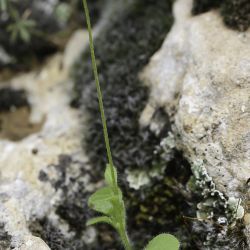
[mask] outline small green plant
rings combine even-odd
[[[34,31],[35,25],[36,27],[36,23],[33,19],[29,19],[30,11],[25,11],[21,16],[15,7],[12,3],[11,0],[0,0],[0,10],[3,12],[7,12],[10,18],[11,23],[7,26],[7,30],[10,34],[10,36],[11,42],[15,43],[18,39],[19,37],[24,43],[29,43],[31,39],[31,35]]]
[[[114,227],[114,228],[118,233],[122,241],[125,250],[132,250],[133,248],[127,233],[126,226],[126,213],[125,206],[121,189],[119,187],[117,179],[117,171],[113,163],[109,140],[108,132],[107,127],[104,109],[101,90],[99,82],[98,72],[96,62],[94,48],[92,32],[87,1],[83,0],[83,4],[84,8],[89,36],[89,43],[91,55],[93,73],[94,75],[96,86],[102,123],[103,127],[103,131],[107,154],[108,159],[108,163],[104,174],[106,186],[98,190],[93,194],[89,197],[88,205],[94,210],[102,214],[102,216],[90,219],[87,223],[87,225],[91,225],[99,223],[107,223]],[[160,234],[150,241],[144,250],[179,250],[179,243],[177,239],[173,236],[169,234]]]

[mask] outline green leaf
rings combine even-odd
[[[36,26],[36,22],[34,20],[30,19],[26,20],[24,20],[22,21],[24,26],[27,28],[34,28]]]
[[[145,250],[178,250],[180,245],[178,240],[172,235],[168,234],[160,234],[151,240],[146,247]]]
[[[18,29],[15,27],[17,26],[11,25],[7,27],[7,31],[10,32],[11,37],[10,38],[11,42],[14,42],[12,43],[16,42],[18,35]]]
[[[104,174],[105,178],[106,184],[110,186],[113,186],[114,182],[113,184],[112,172],[112,168],[110,164],[108,164],[106,165],[105,176]],[[114,166],[115,181],[116,184],[117,182],[117,171],[115,167]]]
[[[0,7],[1,11],[6,11],[7,9],[7,0],[0,0]]]
[[[113,224],[111,218],[110,218],[106,216],[99,216],[101,217],[96,217],[91,219],[87,221],[86,225],[88,226],[93,225],[99,223],[105,223],[109,224],[113,226]]]
[[[30,34],[28,30],[27,30],[25,26],[21,26],[20,29],[20,36],[23,41],[27,43],[30,41]]]
[[[92,195],[90,197],[88,201],[88,205],[93,209],[104,214],[111,215],[114,207],[113,206],[112,199],[116,198],[115,197],[112,188],[108,187],[105,187],[98,190]]]

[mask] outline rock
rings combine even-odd
[[[65,49],[63,61],[64,61],[64,65],[63,66],[69,69],[71,68],[77,59],[78,61],[81,54],[84,50],[86,46],[87,44],[88,46],[88,32],[85,30],[77,30],[72,36],[68,42],[66,47]],[[84,41],[81,43],[79,43],[79,41]]]
[[[238,188],[250,178],[249,158],[250,150],[250,138],[249,91],[250,77],[249,73],[250,65],[250,32],[242,33],[236,32],[224,27],[218,14],[212,11],[197,17],[190,17],[187,6],[188,1],[178,1],[175,6],[175,14],[176,20],[175,24],[160,50],[155,54],[141,76],[151,86],[151,98],[148,105],[164,106],[167,111],[171,116],[176,128],[175,133],[180,135],[180,147],[184,149],[188,158],[194,163],[197,159],[202,160],[219,189],[228,194],[235,195],[239,194]]]
[[[144,111],[140,120],[144,126],[149,124],[151,115],[159,107],[164,107],[169,115],[173,125],[173,129],[177,142],[177,148],[183,151],[186,157],[192,165],[202,164],[214,182],[217,189],[228,197],[244,197],[249,200],[245,187],[250,175],[250,64],[250,30],[243,33],[232,30],[225,26],[219,13],[215,11],[210,11],[198,16],[191,16],[192,0],[178,0],[174,7],[175,23],[166,38],[161,48],[152,58],[141,74],[141,78],[151,89],[150,99]]]
[[[22,250],[35,250],[33,249],[42,250],[50,250],[50,248],[46,245],[44,241],[37,237],[31,236],[27,236],[24,238],[24,242],[19,249]]]
[[[86,157],[81,148],[81,139],[79,136],[82,126],[80,126],[79,111],[70,107],[72,83],[68,76],[70,67],[62,67],[64,55],[58,54],[51,58],[43,68],[37,71],[20,75],[6,82],[1,82],[0,96],[2,94],[1,119],[9,114],[16,116],[17,111],[26,107],[29,112],[26,118],[29,125],[42,122],[39,130],[34,131],[21,138],[17,141],[9,137],[0,138],[0,148],[1,152],[0,161],[0,223],[4,225],[4,229],[6,239],[10,239],[10,245],[15,249],[50,249],[40,238],[32,236],[32,226],[36,221],[50,216],[56,225],[57,217],[55,214],[56,207],[60,204],[61,197],[63,193],[60,187],[64,168],[70,169],[69,179],[81,174],[84,168],[88,166]],[[60,227],[68,236],[68,226],[60,222]],[[82,180],[87,186],[88,176],[83,176]],[[80,39],[78,43],[86,46],[86,43]],[[18,126],[12,122],[8,126]],[[19,126],[19,131],[25,128]],[[71,62],[75,60],[71,57]],[[1,130],[5,127],[1,126]]]
[[[5,66],[14,62],[14,60],[2,47],[1,45],[0,48],[0,67]]]

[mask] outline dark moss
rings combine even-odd
[[[72,250],[80,250],[84,249],[93,250],[99,250],[122,249],[119,241],[117,235],[111,227],[107,225],[98,225],[97,239],[94,243],[88,244],[85,243],[82,238],[86,229],[86,224],[87,220],[96,215],[87,207],[87,200],[91,193],[86,190],[86,184],[85,180],[90,179],[93,186],[97,180],[93,170],[86,170],[85,163],[78,161],[74,161],[70,155],[59,155],[58,164],[49,166],[49,168],[54,168],[58,174],[56,179],[52,178],[44,171],[39,173],[40,180],[48,182],[59,192],[62,194],[60,202],[55,209],[56,214],[69,226],[69,231],[73,234],[70,237],[63,234],[63,232],[57,227],[53,225],[49,218],[44,218],[30,223],[30,229],[33,234],[40,237],[50,246],[52,250],[61,250],[65,249]]]
[[[222,0],[194,0],[193,4],[192,13],[195,15],[197,15],[208,11],[214,8],[218,8],[221,4]]]
[[[225,23],[228,27],[239,30],[239,31],[243,31],[247,30],[250,26],[250,1],[248,0],[194,0],[193,8],[192,11],[194,15],[203,13],[210,10],[214,8],[220,8],[220,11],[223,17]]]
[[[217,249],[228,250],[235,249],[240,250],[249,249],[247,243],[246,238],[243,232],[244,226],[243,228],[241,222],[233,228],[224,228],[220,225],[210,222],[194,221],[191,228],[190,233],[192,233],[194,239],[197,247],[197,249]]]
[[[128,190],[126,193],[127,207],[129,232],[134,242],[136,242],[136,249],[142,249],[149,240],[159,233],[166,232],[176,235],[181,242],[183,246],[192,246],[193,250],[197,249],[193,243],[189,232],[191,224],[185,224],[182,216],[195,217],[195,207],[189,205],[192,197],[192,194],[186,189],[186,184],[191,175],[190,166],[179,151],[175,151],[173,159],[169,163],[163,162],[159,164],[167,164],[166,169],[162,176],[155,179],[152,179],[150,185],[142,187],[138,190]]]
[[[30,224],[29,229],[35,237],[36,236],[42,238],[48,245],[51,249],[52,250],[63,250],[68,249],[68,250],[72,249],[73,250],[88,249],[84,242],[74,238],[68,239],[65,236],[59,229],[54,226],[46,219],[42,219],[37,221]]]
[[[104,99],[105,113],[106,113],[111,144],[115,164],[122,173],[127,168],[141,169],[150,168],[154,159],[153,153],[155,145],[159,144],[160,139],[153,134],[148,128],[141,128],[138,123],[139,117],[148,99],[148,89],[138,80],[138,73],[147,63],[152,54],[160,47],[162,42],[172,23],[171,5],[170,1],[136,0],[133,4],[114,15],[107,28],[98,37],[95,42],[96,53]],[[85,53],[75,69],[76,94],[78,95],[74,101],[74,105],[82,103],[90,115],[86,143],[87,152],[92,163],[98,173],[102,173],[102,170],[106,163],[106,153],[105,146],[103,142],[102,129],[96,96],[89,53]]]
[[[4,112],[9,111],[13,108],[28,107],[29,107],[29,104],[27,100],[26,92],[23,90],[16,90],[9,88],[4,88],[0,89],[0,112]]]
[[[91,18],[92,25],[95,25],[99,19],[105,6],[107,3],[113,1],[111,0],[90,0],[92,1],[88,1],[88,5],[89,11]],[[82,15],[79,16],[79,23],[84,27],[86,27],[86,23],[84,14],[83,9],[83,5],[82,0],[78,0],[77,7],[78,12],[80,9],[82,14]]]
[[[224,22],[229,26],[238,30],[243,31],[247,30],[250,26],[250,1],[248,0],[225,0],[225,3],[222,5],[221,12],[224,17]]]

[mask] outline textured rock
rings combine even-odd
[[[18,141],[12,141],[11,138],[0,139],[0,146],[1,153],[0,160],[0,221],[4,226],[4,230],[11,239],[10,245],[16,249],[28,250],[29,249],[37,249],[42,250],[49,249],[41,239],[33,236],[30,231],[30,224],[46,216],[50,216],[52,221],[57,221],[57,217],[55,214],[55,208],[61,199],[62,193],[60,186],[59,180],[62,174],[62,169],[59,171],[56,167],[64,167],[62,162],[66,164],[69,169],[72,165],[71,178],[79,172],[78,165],[85,166],[86,158],[81,149],[81,141],[79,137],[81,126],[78,111],[70,107],[70,91],[72,87],[72,83],[68,78],[69,67],[74,60],[68,55],[62,55],[58,54],[49,60],[44,68],[37,71],[21,75],[6,82],[1,82],[1,87],[0,94],[6,98],[2,98],[2,108],[5,107],[0,116],[6,116],[7,112],[16,114],[15,112],[24,106],[28,106],[31,114],[28,118],[30,124],[42,122],[42,125],[39,131],[35,131]],[[88,44],[75,36],[80,44]],[[79,53],[84,46],[79,47]],[[66,233],[68,227],[64,225]],[[24,128],[20,127],[17,129],[21,130]],[[65,67],[61,67],[63,62]],[[76,43],[72,40],[70,43]]]
[[[219,189],[229,195],[239,195],[239,189],[250,178],[250,105],[249,99],[250,93],[250,32],[241,33],[230,30],[223,25],[221,18],[216,12],[212,11],[196,17],[190,17],[190,11],[191,1],[181,0],[175,4],[175,14],[176,22],[161,48],[153,57],[141,76],[151,86],[151,97],[148,106],[154,105],[164,107],[171,116],[175,126],[175,132],[179,138],[179,147],[183,149],[191,162],[195,162],[199,159],[203,162],[209,174],[213,179]],[[140,121],[146,122],[144,118],[147,112],[145,111]]]
[[[20,250],[35,250],[33,249],[42,250],[48,250],[50,249],[40,238],[32,236],[28,236],[24,238],[24,243],[21,245]]]
[[[225,202],[225,198],[220,194],[224,193],[226,197],[236,197],[243,198],[242,207],[236,212],[243,216],[243,206],[248,211],[244,204],[250,198],[247,194],[246,183],[250,177],[250,30],[243,33],[232,30],[225,26],[221,16],[217,11],[210,11],[197,16],[191,16],[192,0],[178,0],[174,7],[175,23],[165,40],[162,47],[153,57],[141,74],[141,78],[151,89],[150,99],[140,119],[141,124],[145,125],[149,124],[152,115],[158,107],[163,107],[169,115],[172,123],[172,128],[175,135],[177,148],[183,151],[192,166],[193,171],[200,165],[203,169],[203,175],[215,183],[217,199],[208,189],[203,191],[204,199],[210,197]],[[249,229],[247,224],[245,234],[250,239]],[[212,249],[217,249],[213,242]],[[200,210],[203,205],[198,206]],[[224,240],[223,245],[227,246]],[[208,200],[204,202],[206,206]]]

